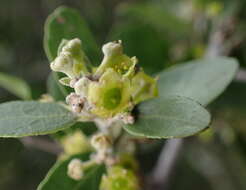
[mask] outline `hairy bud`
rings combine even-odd
[[[73,159],[73,161],[72,159],[68,165],[67,175],[73,179],[76,180],[80,180],[83,176],[83,163],[78,159]]]

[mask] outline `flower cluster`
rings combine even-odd
[[[124,54],[121,41],[115,42],[110,42],[104,45],[102,49],[104,56],[101,64],[97,67],[93,68],[89,67],[90,64],[88,59],[82,49],[82,45],[80,39],[75,39],[71,40],[63,40],[58,50],[58,56],[51,64],[51,70],[64,73],[67,76],[59,80],[64,85],[74,88],[74,92],[69,95],[66,99],[67,103],[71,106],[72,110],[79,115],[81,120],[92,120],[96,118],[108,119],[109,118],[117,118],[121,119],[126,123],[132,123],[134,120],[130,114],[135,105],[143,101],[158,96],[157,85],[157,80],[144,73],[143,69],[138,66],[138,61],[135,56],[131,58]]]

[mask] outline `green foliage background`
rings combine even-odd
[[[236,27],[233,36],[228,39],[239,39],[240,43],[235,45],[228,54],[239,59],[243,69],[246,65],[245,26],[245,18],[246,2],[242,0],[233,1],[229,0],[196,0],[190,1],[174,0],[136,0],[132,1],[118,0],[109,0],[105,1],[95,0],[86,0],[82,1],[72,0],[27,0],[23,1],[9,0],[1,0],[0,5],[0,73],[7,73],[25,80],[30,85],[32,98],[37,99],[41,94],[46,93],[46,80],[50,74],[48,62],[43,49],[44,22],[48,15],[59,5],[66,5],[78,9],[89,27],[97,43],[101,45],[107,41],[121,39],[128,55],[138,57],[140,63],[149,74],[155,73],[179,62],[202,57],[207,48],[209,38],[214,26],[220,19],[225,20],[232,14]],[[217,99],[209,108],[213,114],[212,131],[208,131],[197,137],[187,139],[174,172],[170,178],[171,182],[169,188],[173,190],[181,189],[231,190],[235,189],[240,190],[246,189],[245,179],[246,175],[246,103],[245,98],[246,88],[245,81],[234,81],[222,96]],[[27,139],[0,139],[0,190],[34,190],[57,158],[53,151],[45,150],[32,146],[28,146]],[[138,143],[138,156],[143,167],[143,171],[149,171],[158,155],[161,146],[165,141],[157,142],[152,140],[148,145]],[[212,18],[203,18],[211,2],[218,2],[223,4],[223,10],[216,16]],[[30,94],[22,93],[16,97],[4,89],[0,89],[0,102],[19,99],[18,97],[30,98]],[[182,15],[182,10],[187,9],[190,14],[189,1],[194,7],[194,15]],[[196,26],[197,19],[206,19],[205,26],[201,25]],[[40,140],[51,141],[50,137],[43,136]],[[89,55],[94,58],[96,63],[99,58]]]

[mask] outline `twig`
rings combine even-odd
[[[53,154],[58,155],[62,152],[62,148],[56,143],[39,137],[25,137],[20,139],[20,140],[24,145],[24,146],[41,150],[45,152],[47,152]]]
[[[162,150],[156,165],[154,168],[152,173],[150,177],[150,183],[151,181],[150,188],[148,189],[153,190],[151,189],[159,190],[166,189],[168,185],[169,178],[172,172],[183,144],[184,139],[168,139]]]
[[[159,158],[156,165],[153,170],[151,174],[149,185],[149,190],[162,190],[167,189],[169,179],[174,167],[183,144],[184,139],[170,139],[163,148]],[[205,57],[212,57],[219,56],[228,55],[235,46],[240,43],[237,38],[236,42],[234,37],[233,39],[233,35],[235,27],[234,15],[233,14],[225,20],[219,22],[214,23],[214,29],[210,36],[208,46],[206,52]],[[237,80],[241,80],[246,81],[246,70],[241,70],[238,74],[236,78]],[[229,41],[228,38],[231,38],[231,43],[225,43],[225,41]]]
[[[234,80],[234,81],[241,82],[246,82],[246,69],[243,69],[241,67],[237,74]]]

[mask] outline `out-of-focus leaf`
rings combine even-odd
[[[86,54],[93,62],[97,63],[99,54],[99,49],[86,23],[81,16],[78,11],[74,10],[74,9],[62,6],[56,9],[48,18],[45,24],[45,28],[44,45],[46,53],[50,61],[51,61],[57,56],[57,52],[59,45],[63,39],[68,39],[78,38],[82,41],[82,45]]]
[[[81,161],[85,161],[89,159],[89,155],[87,154],[83,154],[81,155],[77,155],[65,160],[58,161],[49,172],[45,178],[38,187],[38,190],[52,190],[56,189],[63,190],[98,190],[98,188],[102,174],[105,172],[104,166],[98,165],[92,168],[88,171],[85,174],[83,178],[79,181],[74,180],[67,175],[67,168],[69,163],[73,158],[77,158],[83,160]]]
[[[85,190],[83,189],[90,190],[99,190],[99,187],[101,180],[102,175],[105,173],[105,169],[103,165],[99,165],[91,169],[87,174],[78,184],[75,189],[76,190]]]
[[[189,24],[184,20],[182,20],[174,14],[164,7],[161,6],[157,4],[151,3],[139,3],[137,4],[124,4],[119,7],[118,12],[119,16],[127,17],[132,19],[136,19],[141,22],[147,24],[149,24],[155,28],[156,30],[164,32],[169,33],[169,35],[174,35],[178,36],[183,35],[182,36],[190,30]]]
[[[242,153],[238,147],[234,144],[228,145],[223,145],[223,143],[217,139],[207,144],[204,144],[196,140],[187,144],[185,148],[184,147],[185,152],[185,156],[191,166],[205,177],[210,182],[211,186],[214,190],[221,189],[228,190],[235,189],[240,190],[244,190],[246,187],[245,179],[246,175],[246,170],[245,160]],[[194,158],[197,158],[196,162],[194,162]]]
[[[244,82],[233,82],[228,88],[223,95],[223,96],[220,97],[210,106],[213,113],[214,117],[224,121],[237,131],[238,131],[238,135],[242,136],[243,140],[246,135],[246,130],[245,126],[246,120],[246,103],[245,99],[246,95],[246,83]],[[218,125],[213,126],[217,128],[219,133],[222,133],[221,127],[222,126]]]
[[[192,61],[181,65],[175,66],[160,73],[159,76],[159,95],[162,97],[168,97],[176,95],[190,98],[204,105],[208,105],[210,103],[221,94],[233,79],[238,67],[238,64],[236,60],[231,58],[218,57],[216,58],[209,58],[198,60]]]
[[[12,76],[2,73],[0,73],[0,87],[1,87],[7,90],[15,95],[20,98],[26,100],[31,99],[31,90],[28,84],[23,80],[14,76]]]
[[[203,130],[209,126],[211,118],[209,113],[200,105],[194,101],[190,99],[183,97],[175,97],[163,98],[161,97],[142,103],[138,108],[139,111],[137,121],[132,125],[128,125],[124,127],[128,132],[134,135],[146,137],[151,138],[175,138],[184,137],[188,136],[193,135]]]
[[[18,137],[36,135],[40,135],[54,133],[60,130],[62,130],[72,125],[76,121],[76,117],[69,111],[60,105],[55,103],[43,103],[31,101],[15,101],[11,102],[0,104],[0,137]]]
[[[172,13],[166,10],[162,7],[153,3],[129,4],[125,3],[118,7],[117,12],[118,16],[121,18],[113,27],[109,36],[109,40],[122,40],[124,45],[125,52],[129,55],[136,56],[139,60],[140,65],[144,68],[147,73],[151,74],[157,72],[164,69],[164,67],[171,63],[167,62],[169,59],[170,53],[170,49],[174,43],[175,40],[184,37],[187,32],[190,28],[186,22],[180,19]]]
[[[167,41],[163,40],[159,34],[152,26],[144,24],[140,22],[136,22],[130,21],[132,22],[128,22],[120,23],[114,26],[110,35],[109,36],[109,40],[122,40],[125,52],[130,56],[136,56],[139,61],[140,66],[143,67],[146,72],[150,74],[157,72],[164,69],[165,65],[167,65],[166,61],[168,56],[168,45]]]

